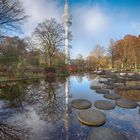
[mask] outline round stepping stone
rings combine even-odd
[[[94,106],[99,109],[106,110],[111,110],[115,108],[115,104],[109,101],[103,100],[98,100],[97,102],[96,100]]]
[[[111,86],[115,83],[108,82],[110,81],[105,81],[104,84],[107,85],[111,85]]]
[[[100,94],[105,94],[110,92],[108,90],[98,89],[95,91]]]
[[[112,85],[108,85],[104,87],[107,89],[114,89],[114,86]]]
[[[126,108],[128,108],[132,109],[137,107],[137,103],[135,101],[127,99],[121,98],[123,99],[120,99],[116,100],[116,104],[121,107]]]
[[[106,120],[106,117],[104,113],[100,111],[96,110],[83,110],[85,111],[81,111],[78,113],[78,117],[79,121],[86,125],[93,126],[99,126],[104,124]]]
[[[90,88],[93,90],[101,89],[101,87],[99,86],[91,86]]]
[[[84,99],[75,99],[77,100],[73,100],[71,103],[71,106],[77,109],[87,109],[91,107],[92,105],[93,104],[89,101]]]
[[[101,81],[103,80],[99,81],[99,83],[103,84],[107,82],[108,81]]]
[[[140,90],[140,86],[138,85],[134,86],[129,86],[130,89],[135,90]]]
[[[117,80],[115,79],[108,79],[108,82],[113,83],[117,83]]]
[[[112,100],[116,100],[120,98],[120,96],[114,93],[106,93],[105,95],[104,93],[104,98],[106,98]]]
[[[127,138],[123,135],[119,133],[114,130],[109,128],[104,128],[100,127],[98,128],[94,128],[90,134],[88,138],[88,140],[127,140]]]

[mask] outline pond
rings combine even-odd
[[[72,100],[77,99],[86,99],[92,102],[93,104],[91,109],[99,110],[93,105],[96,100],[108,100],[103,97],[103,94],[99,94],[94,90],[90,88],[94,83],[98,83],[99,77],[95,75],[89,74],[78,74],[69,77],[53,78],[42,79],[34,81],[23,82],[11,84],[12,85],[0,89],[0,139],[5,140],[11,137],[11,139],[32,140],[86,140],[89,134],[94,127],[84,125],[79,122],[77,117],[78,109],[71,108],[69,104]],[[128,139],[133,140],[140,140],[140,116],[139,107],[132,109],[127,109],[116,106],[114,110],[100,110],[106,114],[106,123],[99,127],[111,128],[125,135]],[[140,98],[140,94],[137,94],[138,98]],[[114,92],[113,89],[109,91]],[[1,132],[3,128],[4,132]]]

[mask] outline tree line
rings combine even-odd
[[[90,67],[98,70],[99,69],[109,69],[107,68],[114,69],[140,69],[140,36],[126,35],[123,39],[114,41],[113,39],[110,40],[110,44],[108,48],[106,49],[100,45],[96,45],[93,50],[88,57],[86,61],[88,62],[88,67]]]
[[[21,26],[29,17],[25,15],[25,13],[22,4],[19,0],[11,0],[13,1],[5,0],[0,0],[0,66],[9,69],[17,69],[26,66],[36,66],[52,67],[56,65],[64,65],[65,56],[63,52],[64,52],[64,44],[65,34],[63,24],[59,23],[54,19],[48,19],[37,25],[30,37],[21,38],[16,36],[11,36],[8,34],[13,34],[19,32],[21,32]],[[71,38],[71,33],[69,33],[69,37]]]
[[[49,67],[60,66],[65,65],[64,42],[65,38],[65,34],[63,24],[59,23],[54,19],[48,19],[37,25],[30,37],[21,38],[16,36],[11,36],[8,34],[22,31],[21,30],[21,26],[29,17],[25,13],[22,4],[19,0],[11,0],[13,1],[5,0],[0,0],[0,67],[5,67],[8,69],[19,69],[23,68],[27,66],[31,66],[40,67],[38,66]],[[71,61],[75,64],[88,69],[106,69],[110,68],[117,69],[140,69],[140,36],[126,35],[123,39],[114,41],[115,40],[111,39],[109,47],[106,49],[98,43],[90,53],[88,57],[85,59],[80,55],[74,60]],[[69,33],[69,39],[73,38],[72,37],[71,33]]]
[[[63,25],[56,22],[55,19],[48,19],[50,20],[46,20],[43,22],[38,24],[36,28],[34,30],[31,37],[20,38],[16,36],[12,37],[8,36],[6,36],[1,40],[0,45],[0,62],[1,66],[4,66],[8,68],[12,68],[13,67],[15,69],[21,67],[28,66],[32,66],[39,67],[37,66],[52,67],[58,65],[64,65],[65,63],[65,56],[63,52],[63,48],[64,44],[63,43],[65,38],[64,37],[64,30]]]

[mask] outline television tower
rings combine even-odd
[[[70,51],[69,48],[70,50],[69,43],[69,29],[72,24],[72,16],[70,15],[69,6],[68,0],[66,0],[65,6],[64,9],[64,13],[63,18],[65,33],[65,62],[66,64],[70,64]]]

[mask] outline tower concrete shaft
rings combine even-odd
[[[64,21],[65,36],[65,62],[66,64],[70,64],[70,54],[69,39],[69,29],[72,24],[72,16],[70,15],[69,6],[68,0],[66,0],[66,1],[64,9],[63,21]]]

